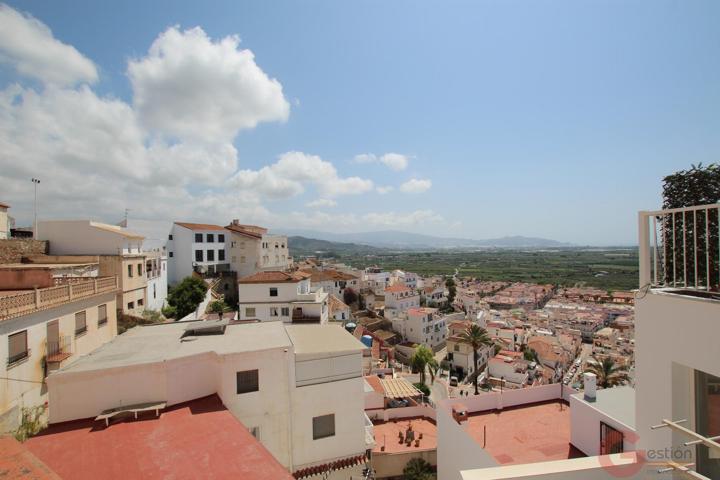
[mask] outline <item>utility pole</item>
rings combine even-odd
[[[37,240],[37,187],[39,183],[40,185],[40,180],[36,178],[32,178],[31,181],[33,182],[34,186],[34,219],[33,234],[33,238]]]

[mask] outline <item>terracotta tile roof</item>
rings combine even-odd
[[[108,480],[178,478],[241,478],[247,480],[275,479],[288,480],[293,478],[264,446],[253,437],[246,427],[229,412],[216,395],[213,395],[170,407],[162,412],[157,419],[153,413],[145,414],[138,422],[131,417],[125,421],[118,420],[106,428],[91,419],[82,420],[53,425],[24,444],[29,451],[43,461],[63,478],[79,480]]]
[[[385,288],[385,292],[390,292],[397,293],[401,292],[412,291],[410,288],[400,284],[395,284]]]
[[[244,284],[267,283],[296,283],[309,277],[309,275],[299,271],[295,272],[268,271],[266,272],[259,272],[239,279],[237,283]]]
[[[328,303],[329,311],[330,315],[334,315],[334,312],[338,310],[343,310],[349,308],[345,303],[334,295],[330,294],[328,299]]]
[[[437,308],[423,307],[415,307],[407,309],[407,313],[410,315],[424,315],[436,313],[438,310]]]
[[[4,478],[22,480],[20,479],[37,480],[60,480],[60,477],[54,472],[44,463],[29,451],[26,447],[11,436],[0,436],[0,477]],[[0,203],[0,208],[4,205]]]
[[[267,229],[260,227],[251,225],[231,224],[224,227],[224,228],[238,234],[256,239],[262,238],[262,234],[267,232]]]
[[[356,280],[359,278],[358,277],[335,270],[329,269],[325,270],[311,269],[304,269],[302,271],[311,275],[311,281],[313,282],[332,281],[339,280],[339,281]]]
[[[191,223],[184,222],[175,222],[175,224],[191,230],[220,230],[222,231],[226,229],[222,226],[210,224]]]
[[[380,393],[384,395],[385,391],[383,387],[382,386],[380,379],[377,375],[368,375],[364,377],[368,384],[372,387],[375,392]]]

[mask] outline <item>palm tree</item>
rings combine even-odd
[[[410,360],[410,363],[413,369],[418,371],[420,375],[420,382],[425,385],[426,373],[426,367],[430,367],[431,378],[434,382],[434,375],[438,365],[433,355],[433,353],[429,348],[424,345],[418,346]]]
[[[479,359],[478,349],[482,346],[489,346],[493,345],[493,341],[489,336],[486,330],[476,324],[471,324],[465,331],[461,333],[461,336],[464,341],[470,344],[473,350],[474,370],[475,376],[473,382],[475,391],[475,395],[479,395],[478,384],[478,373],[477,371]]]
[[[587,364],[584,372],[596,374],[597,380],[597,386],[604,388],[608,388],[623,384],[629,380],[629,377],[626,366],[617,364],[612,358],[607,357],[601,361],[594,357],[587,360]]]

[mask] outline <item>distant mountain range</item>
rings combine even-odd
[[[509,236],[492,239],[481,240],[458,238],[449,238],[391,230],[359,233],[335,233],[307,230],[286,230],[273,233],[282,233],[292,237],[297,237],[294,241],[290,239],[290,248],[295,243],[303,246],[302,250],[310,246],[310,240],[316,241],[317,250],[348,249],[362,250],[362,246],[376,247],[386,249],[451,249],[474,248],[536,248],[569,247],[574,245],[553,240],[532,237],[516,236]],[[344,245],[331,245],[339,243]]]

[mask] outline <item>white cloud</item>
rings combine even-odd
[[[281,155],[276,163],[264,167],[259,170],[241,170],[231,179],[232,184],[242,189],[252,190],[270,198],[288,198],[304,192],[307,185],[314,185],[320,194],[326,197],[359,194],[373,190],[373,181],[356,177],[341,178],[332,163],[322,160],[319,156],[311,155],[301,152],[288,152]]]
[[[393,191],[394,189],[394,187],[390,186],[377,186],[376,189],[377,193],[381,194],[382,195],[387,194]]]
[[[363,164],[372,163],[381,163],[393,170],[397,171],[401,171],[406,169],[409,163],[409,158],[408,156],[396,153],[389,153],[379,156],[369,153],[365,154],[359,154],[354,157],[354,162]]]
[[[252,128],[263,121],[286,121],[291,107],[283,95],[282,85],[275,79],[271,79],[255,62],[254,54],[249,50],[239,49],[240,37],[230,36],[213,42],[199,26],[182,32],[176,27],[171,27],[160,35],[152,44],[146,57],[128,62],[128,73],[133,89],[135,107],[142,122],[153,131],[183,139],[196,139],[204,141],[231,141],[241,129]]]
[[[0,4],[0,63],[6,63],[11,65],[22,75],[36,78],[46,83],[61,85],[71,85],[81,82],[97,82],[98,75],[95,65],[72,46],[65,44],[54,38],[51,31],[45,24],[30,16],[21,13],[4,4]]]
[[[310,208],[318,208],[333,207],[337,206],[337,202],[333,200],[329,199],[324,199],[320,198],[322,199],[317,199],[306,203],[305,205]]]
[[[425,179],[417,179],[413,178],[403,183],[400,187],[400,191],[407,193],[421,193],[426,191],[430,189],[432,185],[431,180]]]

